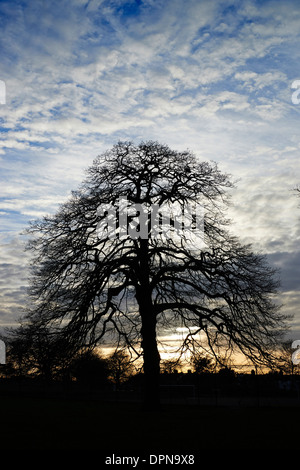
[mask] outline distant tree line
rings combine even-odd
[[[7,364],[1,368],[2,376],[8,378],[18,377],[39,378],[48,382],[65,380],[76,381],[84,385],[96,385],[100,386],[109,383],[114,384],[116,390],[120,389],[127,380],[136,374],[143,373],[143,366],[138,367],[125,349],[117,349],[108,356],[103,354],[100,349],[83,348],[79,349],[75,348],[74,344],[69,344],[60,337],[50,333],[44,328],[33,329],[22,325],[18,328],[10,330],[5,340],[7,347]],[[183,364],[180,358],[162,360],[160,370],[162,374],[172,374],[184,371],[196,374],[234,373],[235,367],[232,361],[225,356],[217,359],[207,354],[203,351],[195,350],[191,355],[188,363]],[[278,357],[277,366],[268,371],[289,374],[299,374],[300,366],[293,363],[291,359],[293,351],[291,347],[292,342],[288,341],[279,345],[276,353]]]
[[[122,349],[117,349],[109,355],[105,355],[99,350],[90,348],[72,349],[72,345],[62,341],[60,337],[56,337],[43,328],[35,330],[22,326],[14,330],[10,330],[5,341],[7,347],[6,364],[1,367],[1,377],[12,378],[16,377],[39,378],[47,382],[67,380],[79,382],[88,385],[101,385],[108,381],[114,384],[117,389],[121,387],[122,383],[135,372],[135,367],[128,353]]]

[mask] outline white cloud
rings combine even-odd
[[[2,79],[6,82],[7,104],[0,107],[0,120],[3,130],[0,141],[1,195],[0,205],[3,229],[17,232],[29,218],[53,211],[83,179],[85,169],[97,155],[120,139],[156,139],[178,149],[192,149],[200,158],[214,160],[235,179],[240,179],[233,195],[235,206],[231,209],[235,222],[234,229],[244,238],[273,253],[277,251],[292,253],[297,247],[299,236],[296,202],[290,191],[300,180],[299,153],[299,109],[291,103],[291,84],[294,79],[300,79],[298,46],[300,9],[296,1],[240,2],[229,3],[192,0],[159,1],[145,0],[140,4],[101,0],[74,0],[70,9],[68,2],[7,2],[0,5],[4,12],[3,28],[0,43],[3,58]],[[4,245],[0,254],[7,251],[9,245]]]

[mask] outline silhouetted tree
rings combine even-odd
[[[285,319],[273,301],[277,285],[274,271],[268,266],[264,257],[253,253],[250,245],[244,246],[228,232],[223,210],[227,203],[226,192],[232,185],[228,176],[220,172],[215,163],[200,162],[190,151],[178,152],[152,141],[136,145],[129,142],[121,142],[97,158],[87,172],[87,177],[79,189],[55,214],[32,224],[29,232],[35,236],[29,245],[34,254],[31,290],[33,305],[25,320],[39,327],[47,325],[69,341],[82,345],[97,345],[106,336],[111,342],[121,339],[138,354],[142,351],[145,383],[144,405],[149,408],[159,405],[159,383],[160,359],[156,334],[161,325],[172,330],[179,322],[190,331],[183,342],[183,349],[197,341],[199,331],[206,336],[208,346],[214,354],[219,354],[220,348],[236,346],[253,361],[260,363],[271,359],[270,348],[284,327]],[[183,211],[186,218],[193,204],[204,211],[204,236],[195,221],[195,213],[187,220],[183,221],[184,231],[176,210]],[[169,232],[162,222],[166,216],[170,216]]]
[[[213,371],[215,367],[211,358],[206,355],[199,353],[194,353],[191,358],[191,364],[194,372],[199,373],[207,372],[211,372]]]
[[[79,383],[90,386],[103,385],[107,383],[109,374],[109,363],[106,359],[102,357],[96,352],[92,350],[83,350],[73,359],[70,365],[70,370],[72,377],[76,379]]]
[[[218,375],[221,377],[230,379],[235,377],[235,372],[232,368],[225,366],[226,367],[221,367],[218,371]]]
[[[125,351],[121,350],[116,350],[112,355],[108,357],[109,376],[116,386],[117,389],[120,389],[122,383],[128,379],[134,372],[134,366],[130,357]]]
[[[179,372],[181,369],[182,365],[180,360],[178,359],[166,359],[164,360],[163,360],[161,365],[162,371],[171,374],[169,373]]]
[[[62,377],[69,366],[75,351],[69,348],[66,340],[52,331],[45,325],[37,326],[35,323],[25,324],[16,328],[12,328],[7,331],[5,342],[7,346],[7,362],[13,367],[12,374],[27,376],[33,376],[42,378],[48,381],[58,377]]]
[[[300,368],[298,361],[300,355],[297,350],[292,348],[293,340],[287,340],[278,344],[274,354],[277,354],[278,360],[276,367],[273,368],[273,371],[280,371],[286,374],[299,374]],[[295,357],[293,362],[293,358],[296,354],[299,357]]]

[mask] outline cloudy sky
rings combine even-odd
[[[15,323],[26,298],[28,255],[24,253],[22,232],[31,220],[53,212],[81,182],[94,158],[120,140],[156,140],[178,150],[191,149],[200,159],[216,161],[221,170],[231,174],[237,186],[231,191],[232,203],[229,214],[233,221],[232,229],[243,241],[253,243],[253,248],[267,254],[272,265],[279,268],[282,281],[279,301],[284,303],[284,311],[295,315],[290,334],[295,339],[300,339],[300,201],[294,190],[300,183],[300,94],[291,85],[300,78],[300,5],[298,1],[123,0],[6,0],[0,0],[0,79],[6,88],[5,104],[0,95],[0,231],[0,328]]]

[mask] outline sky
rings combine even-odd
[[[296,81],[300,79],[300,2],[295,1],[122,0],[51,0],[0,0],[0,329],[17,324],[26,301],[30,253],[23,251],[26,238],[23,234],[30,221],[55,212],[84,179],[86,170],[97,156],[121,140],[143,141],[155,140],[176,150],[191,150],[200,160],[216,162],[221,171],[230,174],[235,186],[230,190],[231,204],[227,215],[232,219],[231,231],[244,243],[252,243],[253,249],[267,255],[270,264],[280,270],[281,285],[278,297],[284,312],[295,316],[290,325],[290,337],[300,340],[300,201],[294,189],[300,185],[300,95]]]

